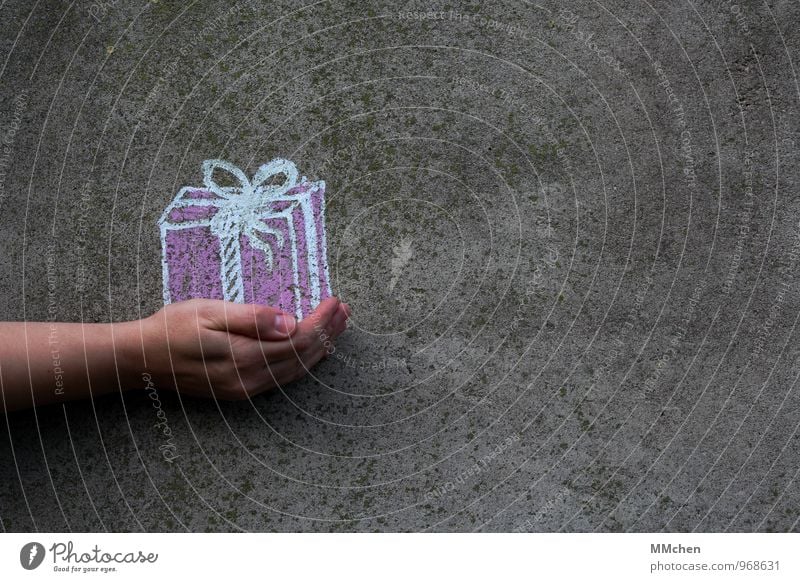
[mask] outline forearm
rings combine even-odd
[[[0,388],[2,392],[0,407],[9,411],[56,402],[78,399],[131,388],[136,385],[137,373],[141,367],[141,346],[137,347],[138,327],[137,322],[115,324],[37,323],[0,323]]]

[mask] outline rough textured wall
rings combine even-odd
[[[0,6],[4,32],[0,45],[0,318],[18,320],[120,321],[151,314],[162,302],[158,217],[181,186],[199,184],[203,159],[228,159],[249,173],[276,156],[292,159],[310,179],[327,181],[329,256],[334,291],[353,306],[354,320],[334,355],[302,382],[244,404],[183,400],[165,391],[136,393],[12,415],[0,432],[0,523],[4,530],[571,531],[797,531],[800,400],[797,328],[800,248],[798,26],[797,2],[510,1],[486,3],[124,1],[11,1]],[[167,463],[165,445],[179,456]]]

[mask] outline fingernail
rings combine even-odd
[[[296,320],[293,316],[286,314],[279,314],[275,316],[274,325],[274,329],[280,333],[289,334],[293,331],[296,325]]]

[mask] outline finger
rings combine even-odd
[[[307,344],[302,347],[298,347],[297,351],[302,352],[315,344],[320,344],[330,339],[332,334],[332,330],[331,323],[339,308],[340,302],[337,298],[329,298],[322,302],[312,314],[298,324],[298,331],[292,339],[300,344]]]
[[[296,319],[291,315],[271,306],[251,304],[242,304],[220,301],[209,319],[216,329],[261,340],[282,340],[292,336],[297,329]]]
[[[239,400],[253,397],[259,394],[290,383],[300,376],[297,371],[303,367],[297,358],[293,360],[286,360],[279,362],[272,362],[266,365],[243,372],[236,381],[223,392],[217,395],[223,399]]]
[[[296,359],[293,360],[286,360],[275,363],[270,363],[267,367],[265,380],[269,386],[282,386],[291,382],[295,379],[298,369],[298,363]]]
[[[332,319],[331,326],[332,335],[335,338],[345,331],[347,327],[347,322],[350,316],[349,308],[345,303],[341,303],[339,309]]]
[[[316,364],[330,353],[327,348],[320,346],[313,346],[302,353],[291,359],[270,363],[266,367],[266,372],[264,380],[260,384],[258,388],[259,392],[274,386],[284,386],[297,381],[307,375]]]
[[[308,317],[297,324],[295,332],[290,338],[280,341],[270,341],[252,342],[252,345],[239,348],[241,353],[246,357],[259,357],[270,363],[286,360],[298,361],[304,353],[316,351],[327,343],[329,347],[333,337],[332,320],[339,310],[340,301],[334,297],[323,301],[317,309]]]
[[[299,359],[294,359],[275,363],[271,363],[265,367],[265,369],[257,380],[251,383],[247,391],[249,396],[253,396],[262,392],[278,387],[282,387],[298,380],[307,374],[308,366],[304,365]]]
[[[301,368],[298,379],[304,376],[321,360],[329,355],[332,351],[325,347],[313,351],[309,351],[301,357]]]
[[[297,361],[299,355],[312,346],[314,342],[311,337],[304,337],[300,334],[296,334],[287,340],[275,341],[252,341],[248,346],[240,348],[240,353],[247,358],[255,358],[268,363],[275,363],[286,360],[292,360]]]
[[[328,334],[330,337],[327,339],[335,340],[344,330],[346,326],[346,319],[343,313],[340,310],[331,320],[327,328]]]
[[[330,297],[321,302],[310,316],[302,321],[299,325],[303,331],[309,331],[325,329],[331,319],[337,312],[341,303],[339,299],[335,297]]]
[[[300,328],[305,321],[298,325],[298,331],[289,338],[284,340],[260,341],[249,341],[237,348],[240,355],[247,360],[258,359],[270,363],[286,360],[298,361],[302,354],[310,350],[316,349],[326,341],[330,341],[331,337],[326,328],[318,330]]]

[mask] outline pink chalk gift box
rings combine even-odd
[[[208,160],[203,163],[204,188],[184,187],[167,207],[159,220],[163,257],[163,291],[165,304],[193,298],[206,298],[271,305],[302,318],[309,315],[322,299],[331,296],[327,262],[324,220],[324,181],[309,182],[304,176],[298,181],[298,169],[288,160],[276,159],[260,167],[251,181],[239,168],[223,160]],[[215,180],[215,175],[227,174],[233,186],[221,186]]]

